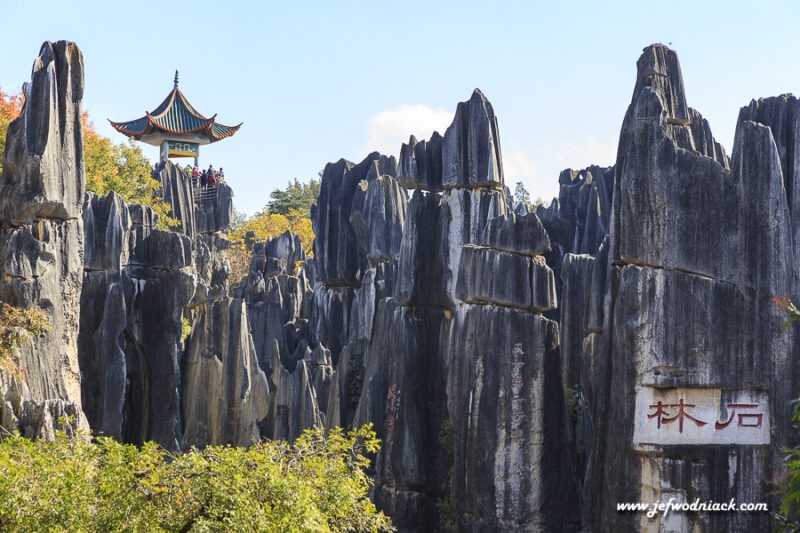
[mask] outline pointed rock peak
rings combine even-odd
[[[488,101],[484,94],[479,88],[475,88],[471,96],[471,100],[474,99],[479,99],[483,101]]]
[[[690,118],[685,96],[684,87],[679,61],[676,53],[663,44],[654,44],[645,48],[637,63],[637,81],[633,92],[632,105],[636,105],[637,100],[643,95],[653,103],[651,95],[641,90],[649,86],[656,94],[663,105],[668,122],[685,125],[689,123]]]
[[[471,188],[480,187],[501,188],[503,183],[502,161],[499,140],[497,121],[492,106],[480,90],[476,89],[469,101],[459,103],[453,121],[445,132],[442,144],[442,183],[445,188]]]

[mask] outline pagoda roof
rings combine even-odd
[[[176,82],[173,89],[160,105],[151,112],[145,112],[144,116],[130,121],[120,122],[109,121],[114,129],[127,136],[132,137],[137,140],[142,140],[143,136],[150,134],[174,135],[195,134],[206,138],[212,143],[231,136],[241,127],[242,123],[235,126],[228,126],[216,122],[216,114],[208,118],[198,112],[189,102],[178,87],[176,74]]]

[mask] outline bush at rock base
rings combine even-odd
[[[281,441],[263,441],[246,448],[214,446],[174,456],[150,442],[139,448],[103,436],[95,439],[71,438],[60,432],[53,442],[33,441],[12,433],[0,442],[0,530],[9,532],[92,531],[204,532],[275,531],[391,531],[390,521],[367,499],[371,482],[365,472],[370,460],[365,455],[376,453],[380,443],[369,425],[354,431],[309,429],[291,445]]]

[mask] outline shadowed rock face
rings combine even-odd
[[[329,286],[340,286],[355,287],[359,285],[359,277],[366,267],[366,247],[358,245],[357,230],[362,229],[364,218],[362,209],[370,183],[384,175],[394,176],[396,172],[396,160],[392,157],[386,157],[374,152],[357,165],[344,160],[326,165],[320,186],[320,195],[311,212],[312,224],[316,238],[314,246],[315,255],[318,259],[319,280]]]
[[[191,301],[198,283],[195,274],[191,239],[179,233],[154,229],[155,218],[149,208],[128,205],[114,192],[104,197],[88,194],[83,212],[86,267],[84,271],[81,304],[79,347],[82,381],[82,395],[86,404],[86,413],[93,430],[134,443],[155,440],[168,449],[179,450],[182,432],[180,410],[180,362],[183,349],[180,342],[184,307]]]
[[[215,205],[195,205],[187,176],[167,162],[156,173],[181,228],[162,232],[151,209],[126,203],[117,195],[84,194],[80,113],[83,62],[73,43],[45,43],[36,62],[23,115],[10,126],[0,193],[0,300],[47,310],[53,329],[20,353],[29,380],[24,387],[0,375],[0,424],[34,438],[49,438],[60,415],[85,416],[94,431],[137,444],[152,439],[171,451],[209,444],[245,445],[261,437],[295,439],[305,427],[372,423],[384,443],[374,465],[374,499],[402,531],[458,530],[463,531],[762,531],[773,526],[767,513],[695,513],[653,518],[615,511],[617,502],[700,501],[779,502],[764,482],[781,468],[781,447],[792,443],[789,400],[798,395],[797,331],[783,333],[769,298],[796,292],[800,106],[792,95],[758,100],[741,109],[731,159],[714,139],[707,121],[687,104],[676,54],[661,44],[643,50],[630,105],[622,123],[616,165],[561,172],[559,197],[547,208],[512,211],[504,183],[497,122],[491,105],[479,90],[461,104],[444,135],[402,145],[399,161],[373,152],[357,165],[343,160],[326,166],[312,220],[316,236],[313,259],[306,257],[298,237],[289,232],[253,246],[250,268],[245,280],[229,280],[228,241],[219,234],[229,223],[231,190],[220,187]],[[734,397],[742,392],[759,401],[771,423],[766,444],[680,445],[642,439],[636,430],[650,419],[637,402],[641,394]]]

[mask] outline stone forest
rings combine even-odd
[[[753,100],[740,109],[731,155],[714,139],[708,122],[686,101],[678,56],[663,44],[647,46],[631,70],[632,96],[621,125],[616,164],[561,172],[559,197],[546,206],[515,205],[504,179],[499,124],[488,98],[478,88],[458,108],[447,131],[401,145],[398,158],[372,152],[357,164],[341,159],[326,165],[311,216],[316,239],[309,259],[292,233],[250,244],[249,273],[233,280],[228,257],[233,190],[221,182],[212,202],[195,199],[191,176],[168,160],[153,170],[180,228],[162,231],[151,208],[127,204],[114,191],[103,197],[85,191],[81,114],[84,62],[75,43],[44,43],[27,84],[22,115],[9,126],[0,181],[0,302],[44,309],[51,328],[19,349],[25,381],[0,374],[0,424],[33,439],[51,439],[59,418],[69,415],[73,427],[134,444],[154,441],[173,454],[212,444],[246,446],[261,439],[296,439],[305,428],[372,425],[383,443],[369,471],[375,482],[370,497],[400,531],[437,531],[446,501],[453,530],[466,531],[766,531],[776,528],[773,512],[690,512],[652,515],[618,510],[621,502],[764,502],[777,511],[782,498],[771,482],[784,471],[784,447],[797,445],[790,402],[800,394],[798,334],[775,309],[772,297],[797,294],[800,255],[800,102],[791,94]]]

